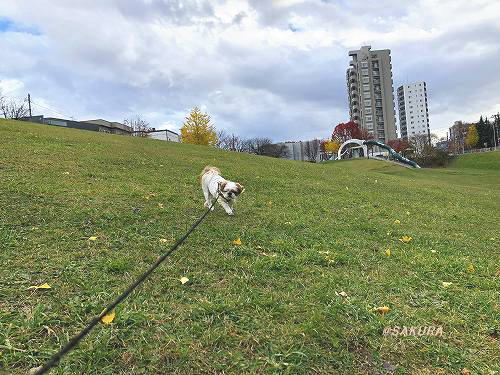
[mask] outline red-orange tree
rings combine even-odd
[[[365,130],[360,128],[358,124],[357,125],[354,121],[350,121],[346,123],[340,123],[335,127],[331,137],[332,141],[336,141],[341,144],[350,139],[360,139],[365,140],[373,137]]]
[[[395,150],[395,151],[399,153],[409,148],[410,146],[408,141],[404,139],[401,138],[397,139],[388,141],[388,146]]]

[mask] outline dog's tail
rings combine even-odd
[[[210,166],[206,166],[203,170],[200,175],[200,179],[204,174],[211,172],[209,173],[220,174],[220,170],[216,167]]]

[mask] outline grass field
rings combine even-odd
[[[459,374],[464,367],[474,374],[499,374],[499,346],[500,152],[465,156],[449,169],[410,170],[380,161],[349,161],[313,164],[218,151],[209,148],[0,120],[0,373],[21,374],[45,361],[152,263],[203,213],[203,200],[197,175],[206,164],[218,166],[226,177],[239,181],[247,188],[237,205],[236,217],[228,217],[219,206],[172,257],[136,292],[118,307],[113,324],[97,326],[77,348],[64,358],[53,374],[277,374]],[[443,326],[443,336],[383,336],[384,327]],[[385,315],[373,310],[382,305],[391,308]],[[47,282],[52,289],[27,289]],[[398,240],[404,236],[413,237],[407,244]],[[187,277],[191,281],[181,285],[179,278]],[[239,236],[241,245],[231,243]]]

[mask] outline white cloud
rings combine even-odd
[[[159,129],[164,126],[179,127],[185,116],[194,105],[204,105],[218,127],[246,136],[265,135],[278,140],[328,136],[334,124],[348,119],[348,112],[344,76],[348,60],[347,51],[370,43],[374,49],[391,48],[395,86],[407,80],[426,80],[429,88],[431,128],[443,129],[458,119],[473,120],[481,114],[500,111],[499,74],[496,68],[500,62],[500,27],[496,20],[500,7],[497,1],[450,1],[422,0],[409,3],[392,0],[384,0],[374,3],[358,0],[343,2],[320,0],[219,0],[213,1],[191,0],[180,2],[169,0],[132,1],[110,0],[105,2],[83,1],[43,0],[29,3],[7,0],[2,3],[0,16],[39,33],[0,31],[0,49],[3,53],[0,65],[0,82],[22,82],[17,92],[28,91],[40,102],[81,119],[102,117],[117,121],[140,113]]]

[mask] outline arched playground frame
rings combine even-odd
[[[377,146],[388,151],[391,156],[395,159],[401,163],[408,165],[414,168],[420,168],[420,166],[415,162],[402,156],[389,146],[381,142],[370,140],[351,139],[344,142],[339,148],[337,155],[337,159],[340,160],[342,159],[342,152],[345,147],[350,144],[357,144],[363,148],[363,153],[365,158],[368,158],[368,146]]]

